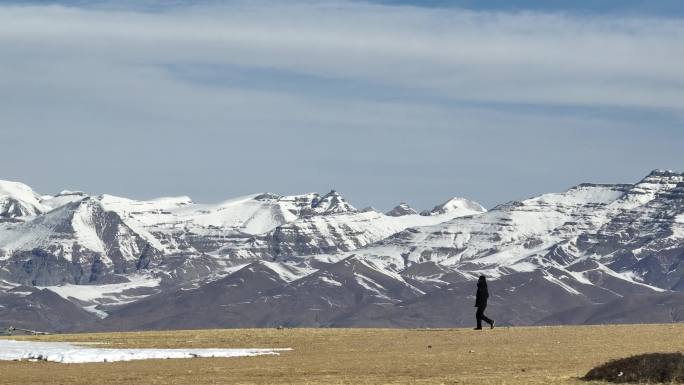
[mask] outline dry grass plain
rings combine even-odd
[[[97,334],[57,335],[19,338],[50,341],[102,342],[112,347],[138,347],[161,348],[200,347],[249,348],[291,347],[295,350],[280,355],[242,358],[139,361],[120,363],[74,364],[70,365],[40,362],[0,362],[0,384],[253,384],[582,384],[593,384],[578,379],[594,366],[608,360],[646,352],[674,352],[684,350],[684,324],[640,325],[565,327],[522,327],[477,331],[462,329],[391,330],[386,329],[243,329]]]

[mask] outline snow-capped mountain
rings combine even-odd
[[[487,211],[479,203],[463,198],[455,197],[441,204],[436,206],[431,210],[426,210],[420,213],[427,216],[434,215],[439,215],[449,213],[463,213],[463,216],[469,215],[474,212],[482,212]]]
[[[22,183],[6,181],[0,181],[0,219],[7,219],[18,218],[38,215],[46,211],[46,207],[41,204],[41,197],[37,194],[28,186]]]
[[[0,257],[2,257],[5,276],[22,284],[39,285],[52,285],[62,283],[74,283],[83,284],[97,282],[111,282],[117,278],[116,274],[127,274],[141,268],[157,251],[151,244],[152,237],[148,234],[137,232],[125,224],[116,212],[105,210],[99,200],[88,197],[78,201],[71,202],[24,222],[4,224],[0,231]]]
[[[386,215],[395,217],[407,215],[413,215],[417,214],[417,211],[416,211],[406,203],[402,202],[391,210],[386,213]]]
[[[594,313],[614,309],[630,297],[642,304],[663,303],[650,314],[648,321],[684,321],[684,173],[656,170],[634,185],[581,184],[565,191],[502,204],[490,210],[465,198],[453,198],[419,214],[404,202],[385,214],[372,210],[358,210],[336,192],[290,196],[262,193],[211,204],[194,203],[188,196],[141,201],[107,195],[95,196],[66,191],[53,196],[36,194],[27,185],[11,182],[0,182],[0,310],[37,291],[50,291],[94,317],[59,329],[134,329],[254,326],[448,326],[472,324],[473,281],[482,273],[490,277],[491,314],[502,324],[611,321]],[[619,323],[646,320],[640,311],[614,316]]]

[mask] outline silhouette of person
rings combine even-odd
[[[482,330],[482,322],[483,320],[489,324],[492,329],[494,328],[494,320],[487,317],[484,313],[485,309],[487,306],[487,301],[489,296],[487,284],[485,276],[481,275],[478,280],[475,306],[477,310],[476,314],[477,326],[474,330]]]

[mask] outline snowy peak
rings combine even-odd
[[[65,190],[54,196],[43,196],[41,201],[41,205],[42,204],[50,210],[52,210],[70,203],[79,201],[89,197],[86,193],[79,191],[75,191]]]
[[[327,194],[320,198],[316,199],[312,202],[312,210],[317,214],[334,214],[355,212],[359,211],[350,204],[336,191],[332,190]]]
[[[667,170],[654,170],[642,180],[631,187],[620,200],[619,205],[626,209],[630,209],[645,204],[654,199],[660,194],[671,190],[684,181],[684,173]]]
[[[418,214],[417,212],[406,203],[402,202],[391,210],[386,213],[386,215],[394,217],[399,217],[409,215],[414,215]]]
[[[157,252],[149,234],[140,234],[125,224],[117,213],[106,210],[96,198],[89,197],[78,201],[68,203],[49,212],[13,226],[4,228],[0,236],[0,249],[6,253],[36,260],[26,263],[40,263],[48,255],[54,259],[52,268],[44,269],[26,269],[12,265],[9,269],[20,269],[20,282],[31,282],[35,285],[50,285],[63,282],[76,283],[88,283],[113,278],[112,274],[119,274],[134,270]],[[66,267],[81,265],[77,269]]]
[[[631,186],[630,185],[596,184],[585,183],[571,188],[564,192],[560,193],[549,193],[528,199],[522,202],[523,204],[534,205],[555,205],[568,207],[573,206],[580,207],[586,205],[604,205],[609,204],[622,197]]]
[[[54,197],[58,197],[77,196],[84,197],[88,195],[83,192],[84,191],[77,191],[67,190],[63,190],[58,194]]]
[[[190,205],[193,203],[191,198],[187,196],[171,197],[165,197],[157,198],[147,201],[141,201],[105,194],[104,194],[96,198],[108,209],[125,214],[134,213],[138,214],[156,212],[161,212]]]
[[[263,193],[256,196],[252,199],[259,201],[266,201],[264,202],[273,201],[277,201],[279,200],[283,197],[277,194],[271,193],[266,192],[268,193]]]
[[[677,178],[679,179],[684,178],[684,172],[680,172],[672,170],[668,170],[656,169],[650,173],[646,176],[644,180],[649,179]]]
[[[458,216],[463,216],[479,214],[488,211],[478,203],[464,198],[455,197],[441,204],[436,206],[430,211],[426,210],[420,213],[425,216],[441,215],[449,213],[454,214],[458,214]]]
[[[114,243],[139,241],[141,237],[126,226],[118,214],[106,210],[98,199],[90,197],[81,200],[69,203],[39,218],[35,222],[40,223],[51,230],[51,239],[47,240],[53,243],[67,242],[79,245],[80,248],[106,256],[111,250]]]
[[[40,202],[40,196],[33,191],[30,187],[22,183],[7,181],[0,181],[0,219],[11,219],[37,215],[45,211],[45,207]]]

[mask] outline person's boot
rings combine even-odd
[[[495,321],[493,320],[491,320],[490,325],[490,329],[494,329],[494,327]]]

